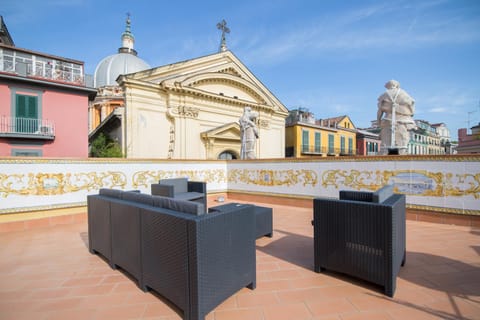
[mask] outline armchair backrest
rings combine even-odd
[[[394,185],[386,185],[374,192],[364,191],[340,190],[339,193],[339,200],[348,200],[368,202],[377,203],[382,203],[387,199],[394,194]]]
[[[388,198],[393,195],[394,187],[393,185],[385,185],[385,186],[379,189],[372,194],[372,202],[377,203],[381,203],[383,202]]]
[[[186,178],[171,178],[167,179],[161,179],[158,184],[168,185],[172,185],[174,188],[174,194],[188,192],[188,179]]]

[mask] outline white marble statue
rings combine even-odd
[[[259,136],[257,127],[254,121],[255,121],[258,116],[257,112],[251,110],[251,107],[246,106],[244,109],[244,112],[239,121],[241,132],[240,131],[241,139],[241,159],[255,159],[255,148],[256,140]]]
[[[400,88],[400,83],[395,80],[390,80],[385,85],[386,91],[378,99],[377,122],[381,129],[381,143],[380,154],[387,154],[389,149],[400,154],[407,154],[407,146],[410,139],[410,135],[409,131],[416,127],[413,117],[415,110],[415,100],[411,97],[404,90]]]

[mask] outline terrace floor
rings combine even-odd
[[[207,320],[241,320],[367,319],[480,319],[480,229],[407,220],[407,260],[397,279],[397,288],[394,298],[383,296],[381,288],[353,278],[330,272],[318,274],[313,271],[313,246],[312,209],[281,205],[262,204],[274,208],[274,237],[257,239],[257,287],[254,291],[244,288],[208,314]],[[120,270],[112,270],[104,260],[89,253],[86,214],[84,219],[69,224],[0,233],[0,319],[70,320],[83,319],[182,319],[177,309],[151,292],[143,293],[130,278]]]

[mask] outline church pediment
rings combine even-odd
[[[175,84],[179,87],[200,90],[213,94],[252,102],[258,104],[273,104],[269,96],[259,88],[252,83],[234,74],[218,72],[210,72],[204,73],[196,74],[183,80],[182,82]]]
[[[240,127],[238,123],[234,122],[232,122],[206,131],[201,133],[201,137],[205,139],[212,139],[219,140],[217,139],[228,140],[236,140],[240,141]]]
[[[128,75],[126,81],[129,79],[158,85],[165,90],[174,90],[191,91],[195,93],[241,100],[242,103],[249,102],[255,105],[264,106],[278,112],[288,114],[288,109],[265,87],[233,53],[226,51],[194,59],[184,61],[151,69]]]

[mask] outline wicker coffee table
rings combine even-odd
[[[257,239],[264,236],[273,237],[272,208],[265,207],[248,204],[234,203],[225,204],[209,208],[208,212],[223,211],[230,211],[232,207],[247,206],[251,206],[253,209],[256,217],[255,234]]]

